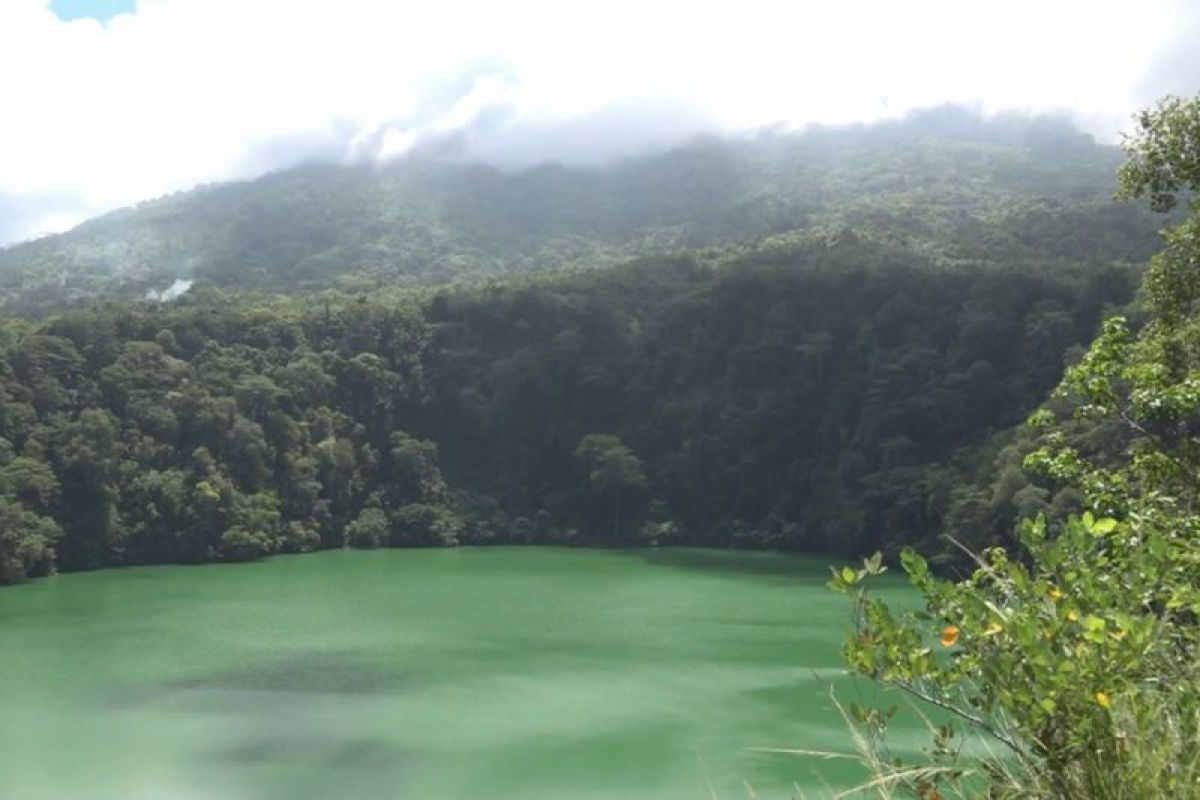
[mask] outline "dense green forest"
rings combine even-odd
[[[1112,202],[1113,176],[1122,159],[1118,148],[1100,145],[1059,118],[985,117],[949,106],[876,125],[810,130],[801,134],[769,133],[742,139],[701,139],[675,150],[594,169],[549,165],[517,172],[419,157],[378,165],[308,165],[250,182],[210,186],[152,201],[86,223],[68,233],[0,250],[0,299],[9,313],[45,312],[68,299],[101,296],[142,297],[181,278],[210,282],[220,288],[292,292],[324,288],[358,291],[459,281],[573,267],[600,268],[638,257],[844,229],[921,252],[941,264],[1144,261],[1157,244],[1151,214],[1136,205]]]
[[[0,251],[0,292],[11,315],[0,324],[0,580],[119,564],[232,560],[321,548],[504,542],[682,543],[855,552],[933,540],[944,531],[978,543],[1008,536],[1016,518],[1042,510],[1059,519],[1078,504],[1077,492],[1034,487],[1019,469],[1031,437],[1015,429],[1095,335],[1102,316],[1129,303],[1161,221],[1109,197],[1120,154],[1054,120],[993,119],[944,108],[876,126],[698,143],[664,155],[588,171],[549,166],[519,173],[417,159],[380,167],[308,166],[248,183],[204,188],[109,215],[70,232]],[[190,291],[170,303],[142,299],[179,277],[196,280]]]

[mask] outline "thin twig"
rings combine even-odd
[[[916,698],[948,712],[973,725],[1007,746],[1015,753],[1024,756],[1025,750],[980,717],[974,715],[946,701],[941,700],[923,693],[910,684],[898,681],[894,681],[886,684],[898,688]]]

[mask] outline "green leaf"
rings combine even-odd
[[[922,579],[928,574],[928,565],[925,559],[917,553],[911,548],[906,547],[902,550],[900,558],[902,567],[905,571],[914,581]]]

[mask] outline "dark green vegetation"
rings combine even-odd
[[[1070,367],[1049,403],[1030,418],[1035,448],[1024,461],[1050,488],[1075,492],[1084,511],[1065,520],[1041,514],[1022,523],[1018,548],[986,547],[976,554],[970,575],[958,582],[938,577],[914,550],[905,549],[901,564],[926,601],[922,613],[900,614],[864,592],[863,581],[884,569],[878,556],[834,574],[833,586],[855,598],[859,620],[845,647],[849,665],[885,684],[900,687],[954,715],[956,727],[935,731],[929,760],[914,765],[876,756],[888,752],[885,717],[865,713],[860,718],[879,797],[1118,800],[1130,798],[1200,798],[1200,381],[1200,96],[1190,100],[1168,98],[1141,115],[1119,183],[1122,196],[1147,199],[1154,210],[1186,209],[1179,222],[1164,233],[1165,248],[1153,257],[1143,283],[1140,326],[1113,316],[1079,362]],[[962,741],[978,736],[1001,750],[986,754],[962,750]]]
[[[1125,299],[1132,273],[1118,268],[1056,272],[962,268],[949,274],[868,243],[810,244],[756,264],[754,256],[719,268],[683,258],[539,284],[436,294],[424,301],[338,298],[216,304],[203,300],[71,312],[40,323],[10,322],[3,328],[4,451],[0,456],[6,578],[49,569],[52,546],[63,570],[129,563],[234,559],[321,547],[572,540],[617,543],[645,540],[855,550],[936,533],[946,520],[977,512],[962,486],[986,460],[988,432],[1017,422],[1050,386],[1066,348],[1087,338],[1106,303]]]
[[[618,551],[523,547],[328,553],[218,568],[145,568],[77,574],[0,591],[0,769],[6,798],[220,798],[224,800],[369,800],[422,797],[444,800],[689,799],[710,797],[707,781],[722,798],[745,797],[742,781],[750,781],[763,798],[785,798],[793,780],[811,791],[856,775],[852,764],[810,764],[790,756],[747,751],[835,737],[845,729],[828,696],[828,683],[838,679],[838,638],[846,610],[822,585],[825,563],[770,554],[694,550]]]
[[[7,319],[0,328],[0,581],[61,569],[173,561],[237,560],[324,547],[510,542],[689,543],[854,552],[926,540],[946,530],[976,542],[1005,536],[1028,506],[1069,511],[1079,494],[1033,488],[1018,470],[1023,439],[1006,431],[1038,404],[1108,311],[1129,302],[1140,265],[1158,242],[1147,213],[1108,198],[1119,154],[1051,120],[996,120],[945,110],[882,126],[740,142],[709,142],[599,172],[548,167],[514,175],[420,160],[377,169],[314,167],[163,199],[0,254],[0,290],[9,309],[42,314],[37,320]],[[181,273],[198,278],[192,291],[172,304],[132,300]]]
[[[0,299],[8,312],[46,311],[70,297],[141,296],[182,276],[230,289],[288,292],[326,288],[361,291],[526,273],[572,266],[593,268],[636,257],[761,240],[801,232],[835,234],[845,229],[926,255],[943,266],[967,263],[1039,264],[1125,261],[1142,263],[1156,245],[1153,223],[1142,209],[1111,203],[1112,180],[1122,158],[1116,148],[1099,146],[1062,120],[1013,117],[986,121],[962,109],[944,108],[919,113],[901,122],[732,141],[702,140],[669,153],[590,170],[549,165],[518,173],[418,158],[377,167],[306,166],[246,183],[216,185],[160,199],[88,222],[71,232],[0,251]]]

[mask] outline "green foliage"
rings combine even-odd
[[[626,530],[639,530],[642,510],[637,501],[643,500],[648,487],[641,460],[615,436],[610,434],[589,434],[581,439],[574,453],[587,477],[587,486],[592,494],[594,503],[602,509],[601,513],[611,511],[611,536],[614,541],[630,537]]]
[[[922,612],[897,616],[879,599],[858,595],[861,628],[846,648],[849,666],[886,684],[899,686],[951,712],[970,728],[996,738],[1046,770],[1048,785],[1069,786],[1082,762],[1103,753],[1114,768],[1124,761],[1110,711],[1115,697],[1126,702],[1146,686],[1154,690],[1165,671],[1185,665],[1199,643],[1189,618],[1200,610],[1199,572],[1193,546],[1183,544],[1185,535],[1157,538],[1147,547],[1145,529],[1088,514],[1071,519],[1057,536],[1048,537],[1043,520],[1028,522],[1022,531],[1023,560],[1013,562],[1001,547],[984,552],[970,577],[955,583],[933,576],[923,558],[908,549],[902,555],[903,568],[926,601]],[[832,583],[837,590],[855,592],[863,576],[874,573],[869,564],[861,570],[837,572]]]
[[[991,433],[1018,423],[1060,376],[1064,351],[1091,336],[1105,306],[1128,300],[1135,272],[1116,267],[1029,269],[1016,265],[943,271],[907,250],[870,242],[804,240],[783,249],[718,254],[712,261],[689,258],[650,260],[596,274],[439,292],[430,301],[430,417],[420,434],[435,441],[453,484],[497,498],[513,515],[531,518],[540,511],[591,534],[612,529],[613,510],[595,490],[574,449],[592,431],[608,431],[637,454],[650,493],[691,543],[860,551],[881,547],[893,553],[904,541],[933,540],[948,526],[984,525],[976,535],[993,539],[1012,529],[1011,496],[968,486],[989,467],[995,451]],[[1029,333],[1048,312],[1071,322],[1055,347]],[[588,518],[571,518],[585,504]]]
[[[393,512],[392,523],[398,542],[421,545],[454,546],[459,543],[462,532],[462,523],[457,514],[444,506],[422,503],[412,503],[401,506]]]
[[[905,549],[900,562],[926,602],[922,611],[898,615],[864,589],[864,580],[882,569],[877,559],[858,570],[835,571],[831,586],[854,597],[859,626],[846,645],[846,660],[857,671],[903,689],[953,715],[964,735],[979,734],[1010,749],[1007,757],[961,758],[959,748],[934,748],[934,765],[953,767],[919,783],[905,780],[899,770],[880,777],[925,798],[941,789],[962,796],[1075,798],[1200,797],[1200,710],[1195,689],[1200,646],[1200,516],[1196,511],[1200,488],[1200,456],[1194,423],[1200,410],[1197,296],[1192,288],[1200,247],[1191,234],[1200,219],[1200,205],[1192,200],[1188,217],[1166,236],[1168,248],[1155,258],[1144,282],[1148,322],[1136,335],[1123,318],[1111,318],[1084,357],[1068,370],[1056,394],[1058,407],[1071,408],[1073,420],[1058,424],[1050,407],[1030,419],[1042,432],[1043,444],[1027,458],[1027,465],[1056,485],[1073,487],[1087,511],[1051,528],[1042,515],[1021,525],[1019,552],[992,546],[975,557],[973,572],[958,582],[935,576],[921,556]],[[1189,101],[1170,99],[1140,117],[1141,131],[1128,142],[1130,161],[1122,173],[1122,192],[1131,197],[1148,196],[1156,209],[1170,208],[1175,194],[1200,189],[1200,97]],[[1122,430],[1119,449],[1076,447],[1080,427]]]
[[[346,536],[350,545],[357,548],[376,548],[387,542],[389,531],[389,526],[386,514],[377,505],[362,510],[357,517],[346,526]]]
[[[60,529],[53,520],[30,511],[17,501],[7,496],[0,496],[0,584],[16,582],[29,577],[47,574],[53,570],[55,557],[54,544],[60,535]]]
[[[24,323],[6,322],[6,344],[0,348],[0,392],[7,401],[0,422],[6,447],[0,447],[0,500],[4,501],[6,531],[0,539],[1,580],[10,581],[54,569],[84,569],[116,564],[242,560],[324,546],[417,543],[391,534],[386,513],[414,502],[449,503],[435,446],[399,432],[399,417],[420,403],[423,381],[420,363],[428,329],[420,312],[404,300],[372,305],[340,298],[308,311],[298,304],[128,305],[50,318],[23,337]]]
[[[1200,105],[1193,100],[1168,95],[1153,108],[1142,111],[1137,117],[1138,131],[1124,143],[1128,158],[1121,169],[1119,194],[1126,198],[1147,198],[1154,211],[1167,211],[1174,208],[1181,191],[1193,196],[1200,185]]]
[[[1054,118],[983,118],[962,110],[944,107],[885,124],[728,140],[702,139],[668,152],[596,170],[548,165],[511,173],[480,166],[411,157],[383,165],[348,167],[310,164],[249,182],[204,187],[111,214],[64,233],[0,251],[0,305],[9,313],[54,311],[68,299],[143,298],[180,278],[197,280],[190,293],[215,304],[230,290],[371,292],[398,286],[428,285],[579,267],[605,267],[636,257],[761,241],[785,242],[798,235],[839,235],[848,230],[914,249],[945,267],[992,261],[998,252],[1012,260],[1135,261],[1154,249],[1153,225],[1138,208],[1113,204],[1107,194],[1120,155]]]
[[[943,531],[978,545],[1011,536],[1016,513],[1045,513],[1052,530],[1081,502],[1069,487],[1030,484],[1018,466],[1041,442],[1010,430],[1039,403],[1104,314],[1127,303],[1155,237],[1147,213],[1106,196],[1117,154],[1053,120],[993,119],[945,109],[892,124],[700,143],[599,171],[548,167],[515,174],[413,159],[372,170],[309,166],[252,182],[175,195],[0,254],[0,298],[6,308],[47,314],[38,321],[5,318],[0,330],[0,494],[57,525],[53,563],[63,571],[121,564],[240,559],[326,547],[511,542],[693,544],[895,554],[903,543],[934,543]],[[169,303],[136,299],[177,272],[198,278],[190,292]]]
[[[1086,338],[1106,305],[1126,300],[1132,271],[1115,265],[1046,271],[1015,265],[944,270],[902,247],[842,237],[643,261],[607,270],[419,293],[281,298],[185,298],[172,304],[124,303],[28,322],[11,319],[0,326],[0,437],[0,489],[60,526],[55,561],[65,571],[117,564],[234,559],[344,545],[364,510],[376,507],[388,524],[355,527],[355,544],[399,545],[504,542],[680,543],[856,552],[972,526],[987,538],[1010,527],[1018,484],[996,493],[969,485],[993,457],[992,431],[1018,422],[1046,390],[1064,349]],[[1021,503],[1042,502],[1032,489]]]

